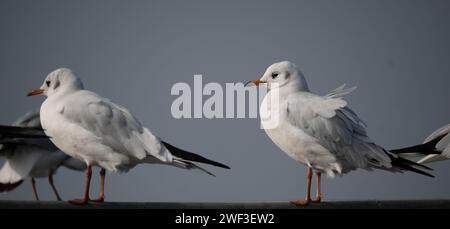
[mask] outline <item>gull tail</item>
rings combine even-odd
[[[226,169],[230,169],[230,167],[224,164],[211,160],[199,155],[178,148],[166,142],[162,141],[162,142],[167,149],[176,157],[180,158],[181,161],[186,162],[193,164],[192,162],[197,162],[211,165],[219,167]]]
[[[14,163],[9,160],[7,160],[0,170],[0,193],[5,192],[9,192],[13,190],[19,186],[23,182],[25,177],[21,173],[20,169],[16,169],[18,165]]]
[[[439,141],[444,137],[447,135],[445,134],[442,135],[437,137],[432,140],[427,142],[423,144],[416,145],[414,146],[397,149],[391,150],[389,151],[400,156],[405,156],[419,154],[427,155],[434,154],[441,154],[442,152],[437,149],[436,146]]]
[[[19,181],[12,183],[0,183],[0,193],[4,192],[8,192],[12,191],[16,188],[23,183],[23,180],[19,180]]]

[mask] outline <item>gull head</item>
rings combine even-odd
[[[60,68],[48,74],[48,75],[39,89],[32,90],[27,96],[41,95],[43,94],[47,96],[50,96],[54,94],[58,94],[83,89],[83,85],[81,81],[70,69],[66,68]]]
[[[307,83],[302,73],[295,64],[289,61],[278,62],[273,64],[268,67],[263,75],[260,79],[256,80],[249,81],[246,85],[254,85],[258,86],[261,84],[266,84],[269,89],[281,88],[292,88],[298,91],[309,91]]]

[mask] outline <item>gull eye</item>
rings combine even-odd
[[[51,81],[46,81],[47,88],[48,87],[50,87]]]
[[[279,74],[277,73],[272,73],[271,75],[272,79],[276,79],[277,78]]]

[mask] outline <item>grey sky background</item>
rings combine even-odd
[[[450,111],[448,87],[450,83],[450,1],[385,0],[367,1],[348,0],[338,1],[89,1],[34,1],[8,0],[0,2],[0,102],[1,110],[0,123],[8,124],[27,111],[39,107],[44,98],[29,98],[25,96],[29,90],[40,86],[48,73],[59,67],[70,67],[81,77],[86,88],[125,106],[159,137],[178,146],[230,165],[231,171],[207,167],[218,177],[210,177],[199,172],[161,166],[141,165],[126,174],[107,174],[106,197],[108,201],[229,201],[290,200],[304,196],[306,168],[292,160],[274,145],[259,126],[258,119],[173,119],[170,113],[171,102],[177,97],[169,95],[173,83],[182,81],[193,85],[193,74],[203,74],[203,82],[242,82],[260,77],[268,65],[279,60],[290,60],[300,66],[312,90],[322,95],[343,83],[358,86],[358,90],[346,98],[350,106],[367,123],[370,137],[379,144],[388,148],[405,146],[421,142],[432,131],[450,121]],[[358,171],[333,179],[323,179],[324,200],[439,198],[450,198],[450,161],[432,164],[436,178],[432,179],[416,174],[393,174],[382,171],[370,172]],[[55,179],[64,200],[81,196],[85,182],[83,173],[60,169]],[[13,192],[0,195],[0,199],[32,199],[31,187],[28,181]],[[38,186],[42,199],[54,199],[46,179],[39,179]],[[96,169],[91,196],[98,194],[98,174]]]

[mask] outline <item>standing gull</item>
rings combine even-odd
[[[6,157],[6,161],[0,171],[0,192],[8,192],[13,190],[21,184],[25,178],[30,177],[31,182],[35,199],[40,200],[37,191],[35,178],[47,177],[57,200],[61,200],[60,196],[53,182],[53,176],[61,165],[77,171],[85,170],[86,167],[84,163],[65,154],[58,149],[45,135],[41,129],[39,111],[34,111],[28,113],[21,117],[11,126],[4,126],[0,127],[0,141],[1,147],[0,152],[0,156]]]
[[[435,131],[426,138],[423,144],[413,146],[399,149],[392,150],[390,151],[404,157],[422,155],[427,155],[417,162],[421,164],[439,161],[446,160],[450,158],[450,123],[440,128]]]
[[[90,200],[89,195],[90,183],[93,165],[101,167],[101,188],[98,202],[104,202],[104,182],[106,170],[111,171],[127,171],[141,163],[164,164],[186,169],[199,169],[211,175],[209,172],[193,163],[198,162],[229,169],[226,165],[210,160],[198,155],[177,148],[161,140],[146,128],[125,108],[97,95],[93,92],[84,89],[82,82],[70,69],[62,68],[54,71],[49,74],[40,88],[29,93],[29,96],[44,94],[48,97],[41,106],[41,122],[45,132],[56,146],[68,155],[83,161],[87,164],[85,193],[83,198],[69,201],[74,204],[85,204]]]
[[[320,188],[321,174],[325,173],[332,178],[337,174],[344,174],[359,168],[368,170],[379,169],[395,172],[412,171],[429,176],[431,175],[415,167],[428,168],[424,166],[405,159],[394,156],[370,140],[366,133],[365,125],[356,114],[347,106],[347,102],[341,98],[355,89],[354,88],[346,89],[342,86],[334,90],[325,96],[316,95],[310,91],[303,75],[293,63],[284,61],[272,65],[268,67],[261,79],[248,82],[255,85],[266,84],[269,90],[264,99],[260,108],[261,124],[269,137],[280,149],[293,159],[307,166],[307,191],[305,199],[290,202],[297,205],[306,205],[312,202],[320,202],[322,197]],[[315,200],[310,198],[311,181],[314,171],[317,177],[317,192]]]

